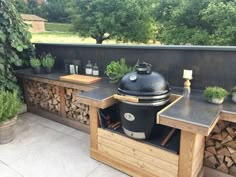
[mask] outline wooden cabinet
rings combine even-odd
[[[161,176],[176,177],[178,173],[178,165],[179,157],[178,155],[144,143],[131,139],[123,135],[120,135],[114,132],[109,131],[104,129],[98,128],[98,152],[105,155],[111,157],[109,158],[117,159],[126,163],[127,167],[131,166],[138,169],[151,176]]]

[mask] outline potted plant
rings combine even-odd
[[[4,144],[9,142],[13,140],[14,138],[14,127],[17,119],[17,115],[21,107],[21,102],[16,90],[12,92],[8,91],[0,90],[0,144]]]
[[[113,61],[108,65],[107,66],[105,72],[105,73],[109,78],[111,83],[115,83],[117,82],[126,74],[133,71],[133,68],[128,66],[126,63],[126,62],[125,58],[121,58],[119,61]]]
[[[229,93],[224,89],[220,87],[207,87],[204,91],[204,97],[210,102],[216,104],[222,104],[224,100],[228,95]]]
[[[235,104],[236,102],[236,86],[231,90],[232,100]]]
[[[34,73],[37,74],[39,74],[41,70],[41,64],[40,59],[39,59],[35,57],[34,57],[30,59],[30,64],[32,68]]]
[[[42,57],[42,65],[46,73],[51,73],[51,71],[55,63],[55,59],[51,54],[47,54],[43,56]]]

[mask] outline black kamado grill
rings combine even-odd
[[[119,108],[122,125],[125,134],[130,137],[137,139],[146,139],[150,137],[153,128],[155,124],[156,117],[156,113],[168,104],[170,95],[170,90],[168,82],[164,78],[163,76],[156,72],[152,72],[151,65],[146,63],[143,63],[136,66],[136,71],[129,73],[124,76],[120,82],[118,90],[118,94],[113,97],[119,100]]]

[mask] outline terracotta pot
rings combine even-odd
[[[16,121],[17,121],[17,116],[13,118],[13,119],[2,122],[0,122],[0,144],[5,144],[10,142],[14,139],[15,135],[14,133]]]
[[[222,104],[224,102],[224,98],[220,99],[216,98],[212,98],[211,100],[207,100],[210,102],[214,104]]]
[[[236,92],[233,92],[232,95],[232,100],[235,104],[236,102]]]
[[[37,68],[32,68],[35,75],[36,74],[40,74],[41,70],[41,68],[39,67],[35,67]]]

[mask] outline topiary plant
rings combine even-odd
[[[30,64],[32,68],[34,73],[37,74],[39,74],[41,70],[41,66],[40,68],[41,64],[41,63],[40,59],[36,58],[37,57],[32,57],[30,60]]]
[[[19,14],[16,10],[13,4],[13,0],[0,0],[0,88],[10,90],[14,90],[19,88],[16,82],[16,78],[14,72],[14,66],[21,66],[24,61],[28,60],[34,54],[34,50],[32,45],[30,41],[31,35],[27,30],[27,25],[23,21]]]
[[[19,111],[21,106],[21,102],[16,90],[12,92],[8,91],[0,90],[0,122],[3,122],[12,119],[17,115]]]
[[[226,98],[229,94],[226,90],[220,87],[207,87],[204,91],[204,97],[210,102],[211,102],[216,99],[221,100],[220,102],[222,101],[223,103],[224,98]]]
[[[45,68],[52,68],[53,67],[55,62],[55,58],[50,54],[46,54],[47,55],[43,55],[41,58],[42,62],[42,66]]]
[[[37,68],[41,66],[41,62],[40,59],[36,58],[37,57],[32,57],[30,60],[30,64],[32,68]]]
[[[114,83],[118,82],[124,75],[128,73],[133,71],[134,68],[133,67],[129,67],[126,63],[126,62],[125,58],[121,58],[120,61],[113,61],[108,65],[107,66],[105,72],[105,74],[109,77],[111,82]]]

